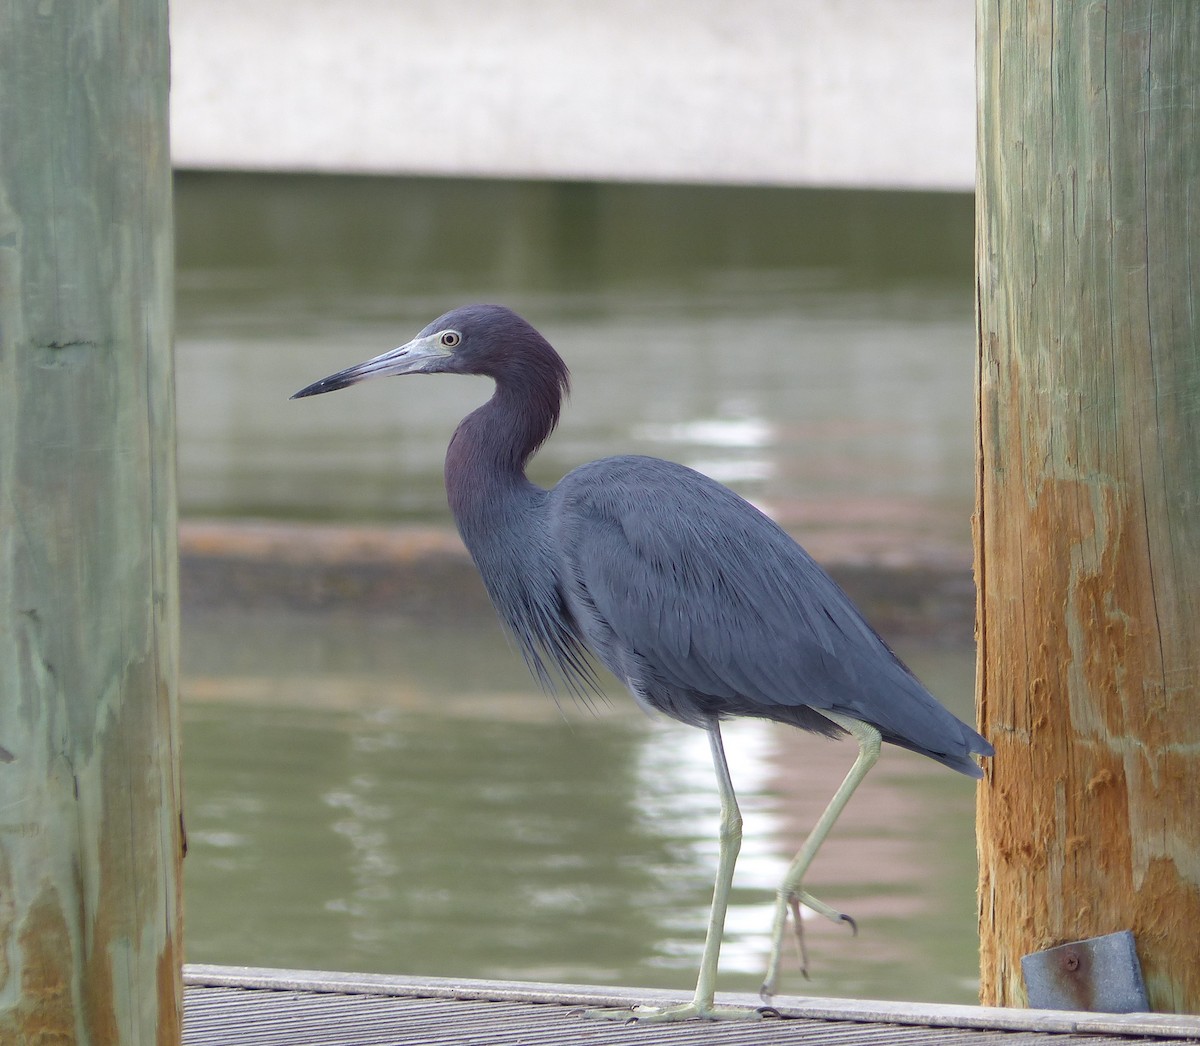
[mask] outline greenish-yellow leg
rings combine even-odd
[[[801,884],[820,847],[855,790],[879,757],[881,745],[881,733],[869,724],[823,709],[822,714],[849,732],[859,743],[859,753],[854,763],[790,866],[777,894],[768,967],[760,995],[767,1004],[776,992],[789,908],[793,913],[796,937],[801,949],[802,961],[806,965],[799,909],[801,903],[835,921],[853,922],[849,918],[801,889]]]
[[[612,1020],[647,1022],[677,1021],[692,1018],[715,1019],[758,1019],[761,1015],[758,1010],[715,1006],[714,999],[719,955],[735,864],[740,849],[742,834],[742,820],[728,768],[718,723],[713,719],[707,728],[720,797],[721,813],[718,865],[706,937],[696,989],[692,1001],[684,1005],[662,1009],[612,1010],[588,1010],[585,1015]]]

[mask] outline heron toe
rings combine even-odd
[[[632,1009],[590,1009],[582,1012],[585,1017],[629,1024],[652,1023],[667,1023],[694,1019],[703,1020],[760,1020],[765,1017],[764,1008],[732,1007],[700,1004],[694,1001],[680,1006],[663,1008],[651,1007],[639,1007]]]

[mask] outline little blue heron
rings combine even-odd
[[[292,398],[330,392],[375,376],[442,373],[487,376],[495,381],[494,395],[460,423],[448,446],[444,473],[450,509],[498,614],[515,637],[533,674],[548,688],[557,681],[578,692],[594,686],[589,651],[626,686],[639,704],[707,731],[722,804],[718,869],[696,991],[688,1005],[636,1014],[652,1021],[756,1015],[754,1010],[735,1011],[713,1005],[718,957],[742,823],[723,749],[719,722],[728,716],[749,716],[786,723],[830,737],[850,733],[860,745],[856,760],[792,863],[778,892],[763,1001],[774,994],[789,910],[803,951],[799,914],[801,902],[834,920],[853,921],[801,889],[805,873],[850,796],[879,755],[882,740],[923,754],[965,775],[982,777],[975,755],[991,755],[993,746],[939,704],[861,616],[844,592],[783,529],[728,488],[682,465],[642,455],[610,457],[575,468],[548,491],[527,480],[525,465],[555,428],[569,383],[566,364],[542,335],[513,311],[498,305],[468,305],[441,316],[405,345],[309,385]]]

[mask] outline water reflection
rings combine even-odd
[[[711,896],[711,876],[717,862],[719,809],[708,741],[705,733],[654,720],[637,741],[633,807],[646,832],[668,841],[674,864],[655,869],[664,887],[664,929],[677,937],[660,941],[660,954],[651,961],[662,968],[694,972],[699,964],[703,941],[695,936],[695,929],[706,924]],[[762,936],[772,917],[772,897],[787,868],[788,856],[780,848],[784,825],[778,813],[778,798],[770,791],[771,765],[776,758],[777,731],[766,722],[732,721],[723,728],[729,764],[737,789],[746,827],[738,862],[738,891],[729,906],[721,969],[761,977],[763,971]],[[674,908],[672,884],[686,881],[690,895],[701,899],[699,906]]]
[[[715,861],[718,807],[705,737],[698,730],[647,719],[619,692],[593,715],[530,692],[519,663],[498,633],[462,634],[451,628],[406,639],[400,622],[224,615],[191,619],[184,689],[190,853],[186,863],[190,961],[679,987],[689,987],[700,953]],[[815,977],[805,984],[792,969],[788,991],[966,1001],[972,998],[975,947],[970,783],[925,760],[888,750],[814,868],[812,889],[860,919],[859,939],[815,918],[808,923]],[[723,988],[753,991],[761,977],[773,890],[792,852],[852,759],[852,749],[762,722],[731,722],[726,743],[746,822],[723,960]],[[917,651],[912,659],[941,696],[970,701],[970,653]]]

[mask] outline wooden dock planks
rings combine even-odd
[[[185,1045],[190,1046],[405,1046],[446,1044],[492,1046],[619,1043],[635,1046],[646,1043],[679,1044],[803,1043],[809,1046],[1113,1046],[1135,1042],[1142,1046],[1200,1040],[1200,1016],[1093,1014],[851,1000],[786,998],[779,1001],[783,1017],[754,1022],[687,1022],[673,1025],[619,1024],[583,1018],[578,1012],[585,1006],[623,1006],[684,1001],[686,993],[592,987],[204,966],[185,966]],[[753,999],[731,995],[725,1001],[746,1006]]]

